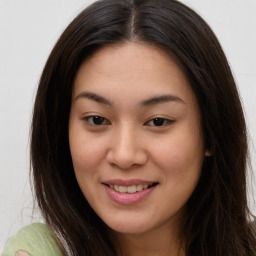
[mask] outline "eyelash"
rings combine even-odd
[[[83,118],[84,120],[90,124],[90,125],[95,126],[109,125],[110,123],[107,119],[101,116],[99,116],[95,115],[97,116],[90,116]],[[173,120],[172,120],[164,118],[158,117],[160,118],[154,118],[146,122],[145,125],[156,127],[162,127],[168,125],[169,125],[175,121]],[[155,122],[154,125],[148,125],[153,122]],[[158,122],[159,125],[158,126],[156,122]],[[96,124],[95,122],[96,120]],[[100,123],[97,123],[98,122]]]
[[[157,127],[161,127],[169,125],[175,121],[173,120],[172,120],[164,118],[158,117],[160,118],[156,118],[152,119],[145,123],[146,124],[148,124],[152,122],[155,122],[154,125],[150,125],[150,126]],[[156,126],[156,122],[159,122],[157,123],[161,125],[157,125]]]
[[[83,119],[91,125],[94,126],[99,126],[109,124],[111,123],[105,118],[100,116],[89,116],[84,118]],[[94,121],[101,121],[104,123],[97,124],[93,123],[93,119],[95,119]]]

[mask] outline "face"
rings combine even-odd
[[[164,51],[154,46],[140,43],[128,43],[117,45],[107,46],[100,49],[82,64],[75,78],[69,126],[69,140],[72,159],[76,177],[82,192],[91,206],[101,219],[114,231],[130,234],[137,234],[152,231],[162,227],[173,227],[183,215],[186,203],[193,192],[199,180],[205,151],[198,106],[195,96],[183,72],[174,59]]]

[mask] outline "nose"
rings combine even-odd
[[[109,163],[118,167],[121,169],[128,169],[133,166],[140,165],[144,165],[147,161],[147,154],[142,142],[142,139],[134,128],[128,126],[124,126],[113,133],[110,146],[107,155],[107,160]]]

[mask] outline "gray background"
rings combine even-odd
[[[7,239],[14,234],[21,226],[40,219],[36,213],[32,220],[32,202],[29,184],[29,158],[29,127],[31,119],[31,110],[40,74],[49,53],[54,44],[65,27],[74,17],[80,11],[92,1],[86,0],[0,0],[0,133],[0,254]],[[249,131],[251,135],[251,146],[252,168],[256,174],[256,163],[255,150],[252,145],[256,143],[256,83],[256,0],[182,0],[204,17],[213,29],[222,44],[230,63],[240,91],[246,114]],[[249,190],[250,200],[256,193],[252,191],[253,184]],[[251,208],[255,214],[256,209]],[[252,180],[251,175],[247,179]]]

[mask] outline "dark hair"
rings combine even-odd
[[[58,236],[67,254],[75,256],[88,255],[116,255],[115,249],[107,233],[106,226],[90,207],[80,189],[74,174],[68,139],[68,126],[73,82],[78,69],[83,61],[101,46],[129,41],[138,41],[155,45],[174,55],[180,64],[197,98],[201,113],[205,142],[212,155],[205,160],[200,180],[193,194],[187,203],[187,213],[183,233],[186,239],[186,256],[249,256],[256,255],[256,242],[254,230],[249,222],[250,215],[247,204],[246,188],[247,134],[243,112],[235,83],[226,58],[216,37],[204,20],[188,7],[175,0],[103,0],[94,3],[79,14],[63,33],[51,52],[41,77],[35,102],[32,125],[31,144],[31,158],[33,181],[36,198],[44,218]]]

